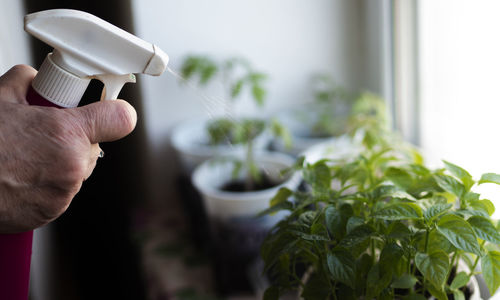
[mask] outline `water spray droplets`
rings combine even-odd
[[[181,81],[194,91],[203,99],[202,103],[207,113],[210,118],[214,119],[218,108],[222,107],[224,111],[224,116],[229,119],[234,121],[235,119],[233,115],[229,111],[228,106],[230,105],[228,101],[220,97],[212,96],[208,95],[202,91],[191,81],[185,78],[180,74],[169,67],[166,69],[179,80]]]

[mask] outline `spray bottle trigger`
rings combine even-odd
[[[104,85],[101,95],[101,101],[106,100],[116,100],[119,94],[125,83],[129,82],[134,83],[136,82],[136,78],[134,74],[115,75],[107,74],[101,74],[99,75],[95,75],[91,77],[102,82]]]

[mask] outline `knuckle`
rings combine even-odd
[[[64,160],[64,164],[61,169],[61,173],[64,185],[70,191],[74,190],[74,187],[78,185],[82,182],[85,177],[87,169],[85,164],[83,160],[73,157],[66,157]]]

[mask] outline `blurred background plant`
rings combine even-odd
[[[263,72],[255,71],[249,61],[240,57],[232,57],[219,62],[209,56],[189,55],[184,60],[181,67],[181,73],[185,80],[192,80],[197,77],[199,86],[203,87],[219,79],[222,83],[226,98],[222,99],[227,105],[225,115],[221,117],[215,117],[208,122],[206,127],[210,145],[226,144],[230,146],[240,144],[244,145],[246,150],[243,158],[234,158],[234,166],[233,173],[235,177],[242,171],[246,172],[245,181],[245,190],[253,190],[256,184],[262,180],[262,172],[256,164],[254,144],[255,140],[267,131],[276,137],[282,139],[287,147],[291,146],[291,137],[286,128],[274,118],[239,117],[235,115],[231,108],[233,104],[245,91],[251,95],[251,99],[261,108],[265,105],[267,91],[265,86],[269,77]]]

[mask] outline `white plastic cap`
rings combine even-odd
[[[66,71],[53,62],[51,58],[52,53],[49,53],[42,64],[37,75],[34,79],[32,85],[33,89],[40,95],[46,99],[61,107],[69,108],[77,106],[90,82],[90,79],[78,77],[71,73]]]

